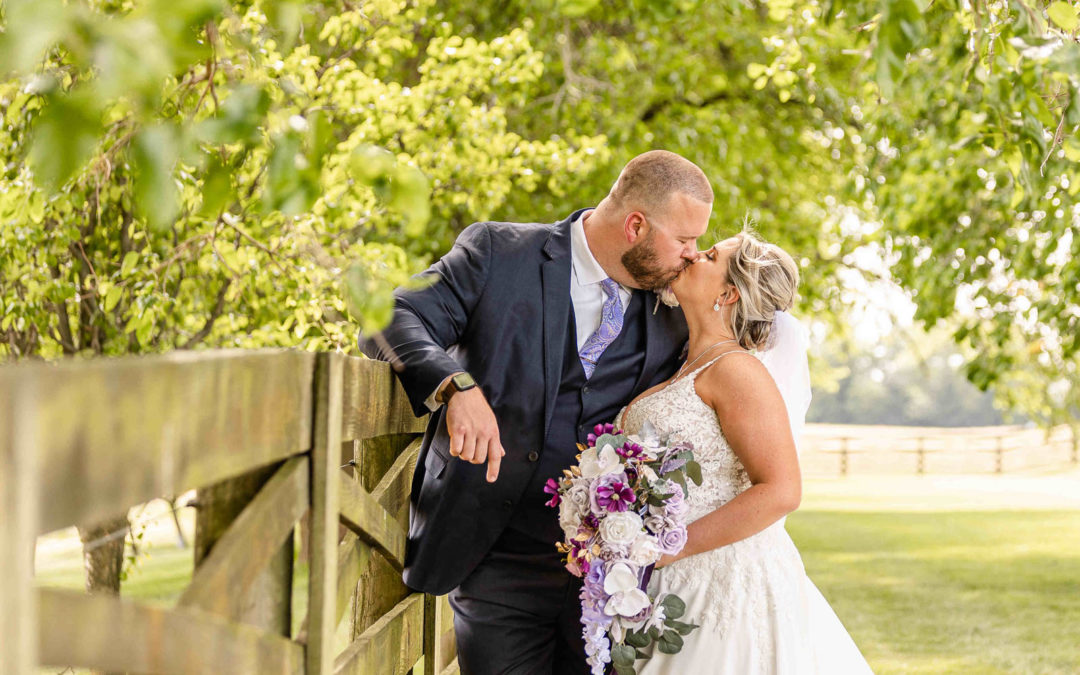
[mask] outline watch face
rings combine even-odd
[[[454,377],[453,380],[454,385],[459,391],[471,388],[476,386],[476,383],[472,376],[467,373],[463,373]]]

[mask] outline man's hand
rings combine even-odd
[[[474,464],[488,463],[487,482],[494,482],[498,476],[502,459],[505,455],[505,451],[501,444],[498,425],[494,414],[479,386],[471,389],[454,394],[447,405],[447,426],[450,436],[450,455]]]

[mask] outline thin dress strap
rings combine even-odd
[[[733,350],[722,353],[688,374],[683,376],[680,380],[685,379],[696,380],[697,375],[717,362],[724,357],[733,354],[746,354],[751,356],[755,356],[752,352],[743,350]]]

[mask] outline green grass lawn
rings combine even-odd
[[[803,555],[807,571],[843,621],[877,674],[1080,674],[1080,511],[996,511],[886,512],[805,510],[790,515],[787,527]]]
[[[841,618],[877,674],[1080,674],[1080,509],[1071,507],[1069,486],[1048,480],[984,478],[949,483],[888,477],[875,481],[864,479],[808,481],[803,507],[789,517],[787,527],[801,550],[809,574]],[[153,544],[123,585],[123,596],[170,606],[191,577],[191,553],[166,538]],[[81,560],[76,549],[62,555],[39,559],[39,584],[82,588]],[[306,570],[298,565],[294,597],[294,623],[302,619],[305,609]],[[1031,493],[1041,485],[1058,490],[1062,496],[1048,501],[1041,509],[1016,509],[1017,504],[1032,504]]]

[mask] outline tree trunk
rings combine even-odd
[[[98,594],[119,595],[124,558],[125,541],[130,524],[126,515],[91,527],[79,527],[78,530],[83,546],[84,567],[86,572],[86,588],[89,593]],[[90,672],[94,675],[113,675],[96,670]]]
[[[125,541],[129,525],[128,518],[124,516],[90,527],[79,527],[78,531],[84,548],[83,555],[86,574],[86,588],[88,592],[118,595],[120,591],[120,580],[124,559]]]

